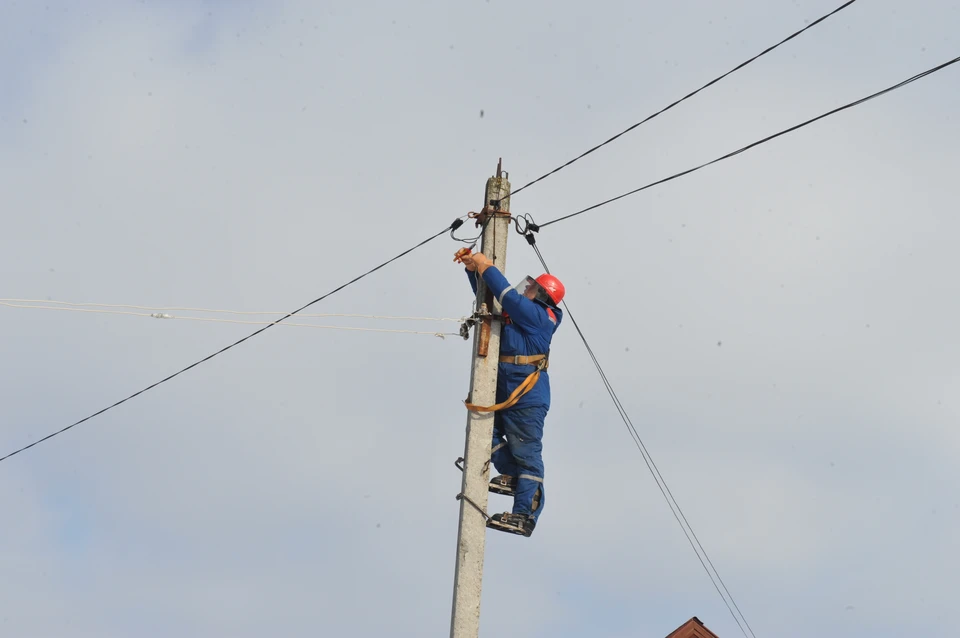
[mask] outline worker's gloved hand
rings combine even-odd
[[[487,258],[486,256],[479,252],[472,255],[471,260],[473,265],[477,271],[481,276],[487,268],[493,265],[492,261]],[[464,263],[467,263],[465,259]]]
[[[467,270],[472,272],[476,270],[476,268],[472,261],[471,249],[466,247],[457,251],[454,256],[454,262],[463,263],[467,269]]]

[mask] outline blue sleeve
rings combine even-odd
[[[543,329],[543,322],[546,318],[546,314],[543,308],[533,301],[523,296],[515,290],[496,267],[490,266],[483,273],[483,279],[492,292],[494,297],[499,300],[505,312],[509,314],[511,319],[517,327],[526,332],[532,333]]]
[[[475,271],[471,272],[471,271],[465,269],[472,288],[475,296],[477,293],[478,285],[477,276]]]

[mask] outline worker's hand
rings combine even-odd
[[[471,248],[464,247],[457,251],[454,256],[454,262],[463,263],[467,270],[472,272],[476,270],[476,266],[473,264],[471,252]]]
[[[479,252],[472,255],[471,258],[472,264],[480,275],[489,267],[493,265],[492,261],[487,258],[484,254]]]

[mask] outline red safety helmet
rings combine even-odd
[[[542,274],[535,280],[547,294],[554,304],[559,305],[565,294],[565,287],[559,279],[550,274]]]

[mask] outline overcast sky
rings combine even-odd
[[[502,0],[449,2],[142,1],[4,2],[0,6],[0,298],[249,310],[293,310],[482,206],[483,186],[501,156],[515,188],[636,122],[836,7],[841,0],[507,3]],[[543,230],[538,243],[616,390],[701,541],[758,637],[933,635],[955,616],[960,564],[960,402],[956,168],[960,160],[960,65],[709,168]],[[448,633],[462,456],[470,342],[419,335],[276,327],[122,406],[0,464],[0,634],[13,637],[440,636]],[[554,339],[551,370],[554,398],[544,434],[548,504],[532,539],[488,533],[482,636],[660,638],[695,614],[722,638],[741,635],[655,486],[569,322]],[[514,198],[511,208],[543,222],[693,166],[960,55],[960,2],[861,1],[680,106]],[[252,332],[253,326],[0,307],[0,456],[114,402]],[[470,312],[470,287],[451,257],[458,245],[443,237],[310,309],[314,312],[458,317]],[[511,236],[507,277],[540,274],[535,256],[518,235]],[[456,324],[334,319],[345,326],[456,331]],[[491,510],[508,509],[509,500],[491,495]]]

